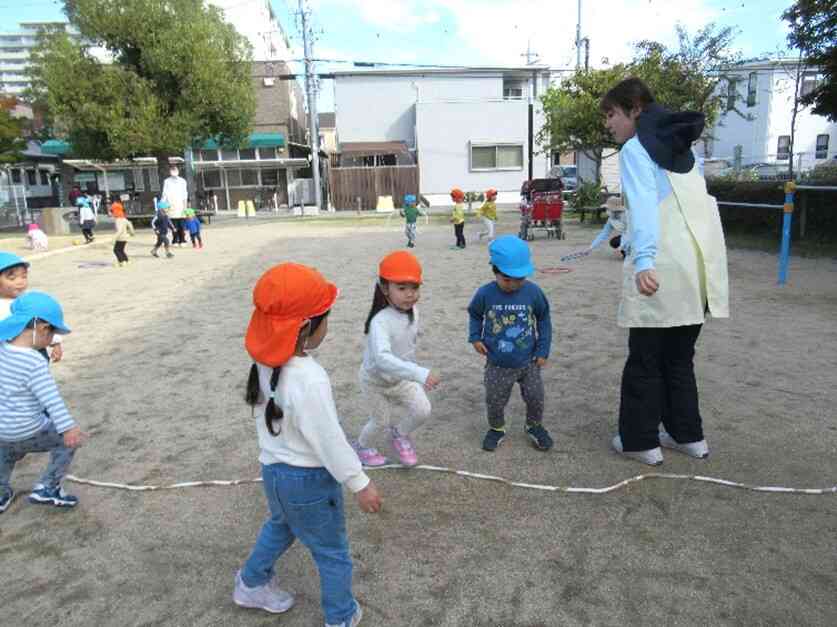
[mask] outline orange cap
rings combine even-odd
[[[307,320],[325,313],[333,306],[338,294],[338,288],[328,281],[315,269],[296,263],[284,263],[267,270],[258,281],[253,292],[254,309],[245,338],[245,348],[256,362],[273,367],[282,366],[294,354],[300,330]]]
[[[464,200],[465,195],[463,191],[461,189],[457,188],[453,188],[450,193],[450,194],[454,201],[459,201]]]
[[[422,268],[417,258],[409,252],[401,250],[391,253],[382,259],[379,265],[379,277],[395,283],[409,283],[422,284]]]
[[[486,197],[490,199],[495,198],[496,198],[498,193],[496,189],[494,188],[489,188],[485,193]]]

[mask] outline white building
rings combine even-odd
[[[726,108],[713,132],[715,139],[707,144],[707,156],[715,159],[740,160],[741,166],[756,163],[788,163],[796,73],[801,71],[800,92],[803,96],[813,89],[823,76],[814,68],[800,68],[798,60],[779,60],[753,63],[736,67],[731,73],[736,79],[722,86],[727,99]],[[812,114],[809,107],[801,108],[797,115],[794,152],[795,171],[804,171],[837,155],[837,123],[829,122],[825,117]],[[733,110],[736,108],[748,117],[743,117]]]
[[[500,202],[517,202],[521,185],[528,177],[528,107],[530,95],[535,99],[533,131],[536,135],[545,120],[538,98],[548,88],[550,72],[546,67],[531,66],[516,68],[486,68],[344,71],[334,73],[336,124],[341,153],[359,155],[357,145],[368,154],[390,157],[390,161],[371,161],[366,164],[419,163],[419,192],[435,204],[449,203],[449,191],[456,186],[466,191],[481,191],[493,187],[500,191]],[[534,146],[533,177],[538,178],[548,175],[549,156],[539,154]],[[409,159],[392,155],[392,146],[400,144],[411,155]]]
[[[38,43],[40,33],[47,29],[66,30],[72,37],[78,37],[77,33],[69,29],[69,25],[64,22],[21,22],[19,25],[20,31],[0,32],[0,93],[6,93],[19,96],[31,84],[26,74],[30,64],[31,53]]]

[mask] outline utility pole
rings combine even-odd
[[[582,63],[582,56],[581,47],[583,42],[581,34],[582,30],[582,0],[578,0],[577,7],[578,5],[578,13],[575,44],[577,52],[577,58],[576,69],[580,70]]]
[[[304,48],[304,57],[306,92],[308,104],[309,124],[308,124],[311,148],[311,162],[316,206],[318,210],[322,209],[322,190],[320,182],[319,141],[317,111],[317,91],[315,74],[313,70],[312,37],[308,22],[309,16],[305,4],[305,0],[299,0],[299,7],[302,29]]]
[[[531,65],[539,61],[540,61],[540,56],[538,53],[531,51],[531,39],[529,39],[527,43],[527,52],[519,55],[526,58],[526,66]]]

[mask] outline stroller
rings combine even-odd
[[[548,238],[565,239],[562,222],[563,202],[563,185],[560,179],[556,178],[548,179],[534,179],[524,182],[521,188],[521,200],[520,204],[521,218],[519,237],[524,240],[533,240],[536,230],[540,229],[545,231]]]

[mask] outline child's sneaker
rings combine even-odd
[[[66,494],[60,485],[52,488],[49,488],[38,484],[28,497],[29,502],[35,504],[47,504],[64,508],[71,508],[77,506],[79,499],[75,496]]]
[[[233,600],[240,607],[260,609],[276,614],[286,612],[294,606],[294,599],[293,595],[279,588],[275,578],[260,587],[248,588],[241,578],[241,571],[236,572]]]
[[[325,627],[356,627],[360,622],[362,618],[363,614],[362,610],[359,604],[356,601],[356,606],[357,608],[355,613],[349,621],[345,621],[339,624],[335,624],[325,623]]]
[[[620,435],[616,435],[612,440],[612,446],[615,451],[625,456],[648,465],[657,466],[663,464],[663,456],[660,447],[655,448],[642,451],[634,451],[628,452],[624,451]]]
[[[396,428],[392,426],[391,430],[392,444],[398,454],[401,464],[405,466],[415,466],[417,463],[417,455],[413,444],[409,436],[400,434]]]
[[[495,451],[505,437],[505,431],[498,430],[492,428],[487,432],[482,445],[483,450],[491,452]]]
[[[156,258],[159,258],[159,256],[156,249],[152,249],[151,251],[151,255]]]
[[[546,429],[541,424],[537,423],[538,424],[532,424],[526,427],[525,431],[535,447],[540,450],[547,451],[553,447],[553,440]]]
[[[363,466],[370,467],[376,467],[386,465],[388,462],[387,458],[381,454],[378,450],[373,447],[362,447],[359,442],[356,440],[351,442],[352,447],[356,452]]]
[[[0,496],[0,513],[5,512],[11,504],[17,494],[10,488],[6,490],[2,496]]]
[[[166,257],[169,258],[173,258],[174,256],[174,254],[170,252],[166,252]]]
[[[709,455],[708,445],[705,439],[696,442],[681,444],[675,441],[670,434],[663,430],[659,431],[659,438],[661,446],[667,448],[679,451],[692,457],[700,459],[706,459]]]

